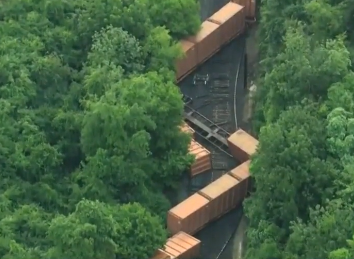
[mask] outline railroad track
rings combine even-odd
[[[237,102],[236,104],[237,89],[237,85],[239,80],[239,76],[240,70],[242,63],[244,63],[245,55],[244,56],[245,50],[245,45],[242,52],[243,54],[238,65],[235,77],[235,81],[233,97],[233,105],[234,119],[236,130],[238,129],[238,120],[236,111],[237,107],[236,109]],[[228,238],[221,249],[219,253],[215,258],[215,259],[219,259],[223,254],[224,253],[226,248],[229,244],[230,242],[233,238],[238,228],[238,224],[237,223],[232,232],[228,237]]]
[[[213,104],[214,108],[212,114],[212,120],[217,124],[223,127],[227,131],[233,130],[232,129],[230,122],[232,118],[230,112],[232,108],[230,104],[230,78],[229,73],[214,73],[210,85],[210,92],[211,100]]]
[[[221,152],[218,150],[212,150],[211,153],[212,166],[212,170],[210,182],[212,182],[216,180],[222,176],[230,170],[228,163],[225,159],[225,155]]]
[[[211,153],[212,169],[210,173],[190,179],[189,186],[190,195],[194,193],[220,177],[230,170],[230,159],[232,156],[229,151],[227,140],[231,132],[238,128],[238,124],[236,110],[237,85],[239,84],[239,77],[243,59],[242,57],[236,67],[236,71],[225,71],[224,73],[194,74],[193,81],[194,86],[205,87],[208,91],[192,98],[183,94],[183,100],[185,104],[184,113],[185,121],[195,130],[196,134],[200,136],[214,147],[210,149]],[[199,110],[206,106],[212,106],[212,112],[208,117],[203,115]],[[225,59],[225,57],[214,61],[220,66],[227,66],[230,62],[230,58]],[[191,107],[197,99],[200,106]]]
[[[213,105],[214,109],[210,120],[189,106],[193,101],[192,98],[185,98],[185,117],[188,121],[190,116],[207,126],[210,130],[205,130],[192,122],[190,122],[191,127],[195,130],[197,134],[201,136],[209,142],[211,142],[209,136],[210,132],[217,132],[224,141],[218,141],[218,138],[212,138],[216,142],[212,142],[213,146],[218,148],[211,150],[212,168],[212,173],[204,176],[208,178],[205,178],[201,181],[198,179],[191,179],[190,194],[192,194],[203,188],[209,183],[214,181],[230,170],[225,154],[226,152],[231,158],[231,156],[228,152],[227,139],[230,135],[228,131],[238,127],[238,120],[236,111],[237,107],[237,86],[239,81],[240,70],[245,58],[241,58],[236,70],[234,82],[234,91],[230,90],[231,79],[229,74],[225,73],[221,73],[217,74],[213,73],[208,78],[209,93],[205,105]],[[226,240],[219,252],[213,259],[220,259],[233,238],[239,224],[235,224],[232,228],[232,232],[228,235]]]

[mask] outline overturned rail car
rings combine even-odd
[[[228,138],[228,144],[232,154],[241,164],[189,197],[168,211],[167,217],[167,228],[172,235],[176,234],[182,231],[190,235],[194,234],[205,227],[209,223],[217,219],[233,209],[241,205],[244,200],[247,196],[251,188],[250,169],[250,157],[256,152],[259,141],[241,129],[239,129]]]
[[[193,259],[199,257],[201,241],[183,232],[180,232],[168,239],[163,249],[158,249],[155,254],[151,259]]]
[[[189,153],[193,155],[195,157],[195,161],[192,165],[190,169],[190,176],[193,176],[192,177],[207,171],[211,169],[212,167],[211,158],[211,154],[209,150],[208,150],[199,143],[194,140],[192,140],[192,141],[189,148]]]
[[[190,176],[192,177],[199,174],[207,171],[211,169],[212,167],[211,158],[211,154],[209,150],[193,139],[192,138],[189,148],[189,153],[195,157],[195,160],[190,169]],[[184,123],[180,127],[180,129],[184,132],[190,134],[194,139],[195,135],[195,132],[188,124]]]
[[[194,70],[217,52],[224,46],[244,31],[246,16],[245,7],[233,2],[230,2],[222,8],[208,19],[202,23],[201,28],[197,34],[182,40],[180,42],[184,56],[180,59],[176,61],[176,76],[177,82],[182,80]]]

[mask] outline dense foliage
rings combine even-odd
[[[181,37],[195,33],[200,26],[198,4],[193,0],[105,0],[52,1],[48,0],[0,0],[0,175],[0,259],[63,259],[114,259],[148,258],[165,242],[167,235],[163,219],[171,204],[165,194],[174,189],[176,181],[193,160],[188,154],[189,137],[178,130],[182,120],[183,105],[179,91],[174,82],[174,61],[181,53],[177,40]]]
[[[352,63],[354,42],[354,0],[268,0],[261,2],[259,33],[261,61],[255,111],[255,131],[259,133],[259,147],[251,162],[251,172],[255,181],[255,188],[250,197],[246,200],[245,209],[250,221],[250,227],[248,231],[248,247],[246,257],[250,259],[312,259],[316,258],[347,259],[354,257],[354,209],[353,205],[354,179],[354,76]]]

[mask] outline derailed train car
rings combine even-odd
[[[217,219],[233,209],[241,205],[247,194],[249,186],[249,161],[247,161],[216,180],[201,190],[186,199],[170,210],[167,217],[167,226],[169,231],[172,235],[182,231],[191,235],[195,234],[209,223]]]
[[[207,186],[180,203],[169,211],[167,217],[167,227],[171,234],[175,234],[181,231],[191,235],[195,234],[209,223],[217,219],[233,209],[241,205],[243,201],[246,197],[250,188],[250,174],[249,170],[250,164],[250,157],[257,151],[258,141],[246,132],[240,129],[230,136],[228,140],[231,152],[235,158],[241,162],[241,164],[216,180],[211,183]]]
[[[192,138],[189,148],[189,153],[193,155],[195,158],[195,160],[191,167],[189,171],[191,177],[200,174],[209,170],[212,168],[211,161],[211,154],[208,149],[207,149],[199,143],[193,139]],[[195,136],[195,131],[189,126],[185,123],[179,128],[184,132],[189,134],[194,138]]]
[[[155,253],[155,255],[150,259],[191,259],[195,258],[199,256],[201,241],[183,232],[179,232],[167,240],[166,243],[162,249],[158,249]]]
[[[253,137],[242,129],[239,129],[228,138],[228,145],[232,155],[236,159],[240,162],[244,162],[250,159],[250,158],[256,151],[258,144],[258,140]]]
[[[222,8],[208,19],[202,23],[201,28],[197,34],[182,40],[180,42],[184,55],[184,57],[176,61],[176,78],[178,82],[185,78],[189,74],[198,66],[208,59],[221,49],[221,48],[243,32],[245,28],[245,22],[246,16],[245,7],[235,3],[230,2]]]

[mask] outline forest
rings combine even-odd
[[[194,161],[188,153],[190,136],[179,130],[182,120],[183,102],[178,88],[175,84],[174,62],[182,53],[177,40],[187,35],[194,34],[200,28],[199,4],[192,0],[166,0],[162,2],[153,0],[79,0],[75,1],[29,0],[0,1],[0,108],[0,258],[7,259],[115,259],[147,259],[166,242],[167,235],[165,221],[166,213],[171,206],[168,197],[175,188],[180,176]]]
[[[27,0],[0,1],[0,124],[0,258],[7,259],[147,259],[164,244],[168,235],[165,225],[166,211],[171,207],[170,198],[180,177],[194,160],[188,153],[189,136],[179,130],[182,120],[183,102],[174,78],[174,62],[182,53],[177,41],[196,32],[200,28],[199,5],[195,0],[79,0],[75,1]],[[354,259],[354,173],[354,97],[354,0],[262,0],[260,4],[259,33],[260,65],[253,126],[259,141],[259,149],[252,159],[251,171],[254,181],[254,190],[244,204],[249,223],[246,259]]]
[[[261,1],[258,37],[260,52],[260,66],[253,127],[259,139],[259,147],[251,162],[251,173],[255,181],[254,191],[245,202],[245,211],[249,219],[247,258],[252,259],[314,259],[318,258],[339,259],[354,259],[354,170],[354,123],[354,74],[353,70],[354,50],[354,0],[268,0]]]

